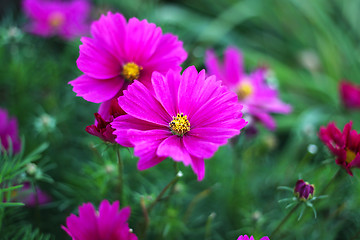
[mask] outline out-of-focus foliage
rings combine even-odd
[[[319,126],[335,120],[340,127],[350,120],[354,121],[354,129],[360,130],[360,111],[350,111],[343,108],[338,96],[338,83],[342,78],[360,84],[359,12],[360,2],[356,0],[307,0],[271,1],[251,0],[237,1],[229,0],[141,1],[95,0],[93,4],[93,20],[109,10],[121,12],[128,18],[133,16],[153,22],[162,27],[164,32],[173,32],[183,41],[189,56],[184,66],[195,65],[198,69],[203,68],[204,53],[207,48],[214,48],[219,56],[228,45],[236,46],[244,51],[246,69],[250,71],[260,65],[270,66],[274,73],[273,83],[277,85],[282,99],[294,107],[293,114],[276,116],[278,128],[274,133],[260,127],[257,135],[253,137],[247,136],[245,131],[228,145],[221,148],[212,159],[206,161],[206,175],[204,181],[198,183],[192,171],[181,165],[177,167],[185,174],[171,191],[171,198],[165,197],[150,213],[150,223],[146,239],[235,239],[241,234],[254,235],[255,239],[269,235],[289,211],[279,200],[291,196],[288,192],[277,191],[278,186],[293,186],[300,177],[315,185],[315,196],[324,188],[338,169],[333,157],[318,139],[317,133]],[[111,201],[119,199],[116,155],[112,147],[87,134],[84,129],[94,121],[93,113],[97,111],[98,106],[75,96],[67,82],[81,75],[76,66],[80,41],[65,42],[56,38],[46,39],[24,33],[23,28],[26,20],[20,10],[18,1],[6,1],[0,5],[0,105],[19,119],[20,132],[26,141],[25,153],[11,159],[5,155],[1,158],[1,175],[12,163],[10,178],[5,180],[13,183],[21,176],[27,176],[25,165],[35,160],[36,155],[29,153],[45,142],[50,144],[36,164],[48,181],[35,180],[36,184],[53,198],[50,203],[37,207],[4,207],[4,203],[0,204],[3,227],[1,231],[11,235],[8,239],[69,239],[61,228],[67,216],[84,202],[91,202],[97,205],[104,199]],[[283,227],[276,239],[343,239],[351,239],[360,233],[360,198],[359,171],[354,170],[354,178],[342,172],[326,192],[328,198],[312,202],[318,212],[315,220],[312,211],[306,211],[299,222],[297,211]],[[177,173],[172,160],[166,160],[154,168],[141,172],[136,169],[137,160],[130,149],[120,149],[124,163],[124,197],[120,206],[130,205],[132,209],[130,224],[136,234],[143,228],[143,214],[140,203],[151,204],[161,190]],[[7,184],[8,191],[16,190],[16,185]]]

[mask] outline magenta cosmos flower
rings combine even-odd
[[[340,94],[342,101],[347,108],[355,108],[360,109],[360,85],[356,85],[346,81],[341,81],[339,87]]]
[[[244,72],[243,65],[243,59],[240,51],[233,47],[230,47],[226,49],[224,56],[224,63],[220,64],[217,59],[216,56],[212,50],[206,51],[205,64],[210,74],[214,74],[227,86],[233,91],[237,93],[239,98],[240,103],[244,105],[244,113],[247,113],[264,124],[267,128],[273,130],[276,128],[276,123],[269,113],[279,113],[286,114],[290,113],[292,109],[290,105],[283,103],[278,97],[277,90],[270,87],[266,82],[266,76],[269,71],[265,68],[259,68],[249,75]]]
[[[116,142],[126,147],[135,147],[134,154],[139,157],[138,168],[142,170],[149,168],[161,162],[167,157],[171,157],[176,161],[181,161],[186,165],[191,165],[199,180],[203,179],[205,173],[204,158],[211,158],[220,145],[225,145],[228,139],[239,134],[246,123],[241,117],[242,106],[238,103],[236,94],[228,90],[213,76],[206,78],[204,69],[199,74],[193,65],[186,69],[182,75],[171,70],[165,76],[155,71],[152,76],[152,90],[147,89],[140,81],[135,81],[119,99],[119,105],[127,114],[116,118],[111,125],[115,128]]]
[[[112,205],[106,200],[103,200],[100,205],[98,213],[91,203],[85,203],[79,207],[79,216],[72,214],[66,219],[66,227],[62,226],[63,229],[71,236],[73,240],[137,240],[136,236],[129,227],[127,222],[130,215],[130,208],[128,207],[124,208],[119,211],[119,201],[115,201]]]
[[[246,235],[242,235],[236,240],[254,240],[253,236],[249,237]],[[263,237],[259,240],[270,240],[266,235],[265,237]]]
[[[27,28],[28,31],[34,34],[46,37],[57,35],[65,39],[71,39],[87,33],[89,29],[89,25],[87,22],[90,12],[90,3],[86,0],[71,0],[67,1],[61,0],[23,0],[23,7],[25,14],[29,17],[31,21]]]
[[[18,135],[18,128],[17,121],[15,118],[11,118],[6,110],[0,108],[0,147],[1,147],[0,151],[1,153],[1,150],[9,151],[11,145],[12,147],[12,152],[15,154],[19,152],[21,148],[21,142]]]
[[[18,190],[13,191],[11,194],[11,201],[24,203],[26,206],[30,207],[34,207],[36,206],[45,204],[50,202],[51,198],[48,194],[43,191],[38,187],[33,188],[30,182],[24,182],[22,188]]]
[[[327,127],[321,127],[319,132],[319,136],[322,141],[330,150],[336,157],[336,164],[340,165],[347,171],[349,175],[353,176],[351,169],[355,167],[360,169],[360,135],[354,130],[352,130],[352,122],[347,123],[344,128],[342,133],[336,126],[334,122],[329,123]]]
[[[77,61],[77,66],[84,74],[76,79],[69,82],[73,87],[73,91],[88,101],[98,103],[109,100],[120,95],[123,90],[136,79],[146,85],[150,85],[150,79],[153,71],[157,71],[164,74],[170,69],[180,71],[181,69],[180,64],[186,59],[187,54],[183,48],[182,42],[178,41],[177,37],[169,33],[163,34],[161,28],[152,23],[148,23],[147,20],[139,20],[135,18],[131,18],[128,23],[120,13],[113,14],[109,12],[105,17],[103,14],[99,20],[94,22],[91,27],[92,38],[83,37],[81,40],[83,44],[80,47],[80,55]]]

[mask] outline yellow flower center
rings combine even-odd
[[[126,80],[130,82],[132,82],[134,80],[139,78],[140,74],[140,72],[143,68],[139,66],[133,62],[128,62],[130,63],[126,63],[123,67],[123,69],[121,74],[124,78]]]
[[[178,113],[176,117],[173,117],[173,119],[169,124],[169,126],[173,134],[180,136],[182,136],[189,131],[190,131],[190,123],[188,120],[186,115],[183,115],[183,113]]]
[[[345,160],[348,164],[352,162],[355,158],[356,157],[356,153],[351,150],[347,149],[346,150],[346,160]]]
[[[52,27],[56,28],[60,26],[65,22],[65,18],[64,14],[63,14],[60,12],[53,12],[55,13],[51,13],[49,17],[49,23]]]
[[[248,81],[244,81],[246,82],[243,82],[239,85],[238,90],[238,95],[240,99],[244,99],[253,93],[254,90],[252,85]]]

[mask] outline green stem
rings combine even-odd
[[[335,180],[339,175],[342,170],[340,167],[335,174],[333,176],[328,183],[322,190],[318,196],[320,196],[324,194],[325,194],[326,191],[329,187]]]
[[[120,147],[118,146],[116,146],[116,152],[117,156],[118,164],[119,184],[118,182],[119,188],[119,199],[122,203],[123,197],[123,162],[120,153]]]
[[[163,196],[169,188],[175,184],[176,184],[176,183],[180,178],[182,174],[182,173],[180,171],[171,182],[168,183],[163,189],[154,201],[147,209],[148,214],[149,213],[157,203],[161,200]],[[179,173],[180,173],[181,173],[180,175]]]
[[[273,237],[280,229],[287,221],[290,217],[297,209],[300,205],[301,204],[300,202],[296,204],[291,210],[283,219],[278,225],[275,229],[270,235],[270,239],[273,239]]]

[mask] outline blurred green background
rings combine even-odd
[[[163,31],[177,34],[190,55],[183,66],[194,65],[199,69],[204,68],[204,51],[213,47],[220,57],[228,45],[235,45],[244,52],[246,69],[250,72],[260,65],[267,65],[274,71],[281,99],[293,106],[293,114],[275,116],[279,128],[273,133],[259,126],[258,135],[251,137],[246,135],[246,131],[229,145],[222,147],[212,159],[206,161],[206,176],[204,181],[198,183],[191,169],[180,166],[185,175],[175,187],[172,198],[158,205],[150,215],[151,223],[146,239],[208,239],[216,240],[235,239],[241,234],[253,235],[258,239],[271,233],[288,211],[278,200],[287,197],[291,197],[291,193],[276,190],[278,186],[293,186],[300,177],[314,184],[318,193],[327,184],[338,169],[333,157],[318,139],[317,133],[320,126],[334,120],[341,129],[347,121],[353,120],[355,129],[360,130],[360,112],[345,110],[339,98],[338,83],[342,78],[355,83],[360,83],[360,1],[356,0],[272,0],[266,1],[256,0],[234,1],[226,0],[140,1],[98,0],[93,2],[92,16],[94,20],[107,11],[120,12],[127,18],[134,17],[148,20],[162,27]],[[118,198],[116,187],[117,182],[116,157],[112,149],[95,137],[87,134],[84,129],[94,121],[93,115],[99,106],[76,97],[67,83],[81,74],[76,65],[80,40],[65,42],[55,37],[46,39],[26,33],[22,29],[27,20],[22,13],[20,1],[1,0],[0,7],[0,106],[18,118],[20,131],[25,140],[25,155],[46,141],[50,145],[37,163],[43,177],[33,177],[36,185],[52,196],[53,201],[46,205],[34,208],[22,207],[7,209],[2,216],[2,226],[0,236],[4,239],[15,239],[13,234],[23,228],[36,233],[35,229],[52,239],[69,239],[60,226],[65,223],[66,217],[84,202],[92,202],[97,206],[102,199],[113,201]],[[311,209],[307,209],[302,219],[297,222],[298,212],[289,220],[274,239],[325,239],[329,240],[360,239],[360,217],[359,172],[355,170],[354,177],[348,176],[344,171],[328,189],[328,198],[313,202],[319,215],[315,220]],[[142,172],[136,169],[137,160],[132,154],[132,150],[121,149],[125,164],[125,197],[121,206],[131,205],[132,211],[130,226],[136,234],[143,219],[139,202],[143,197],[148,204],[176,174],[171,160],[167,160],[157,166]]]

